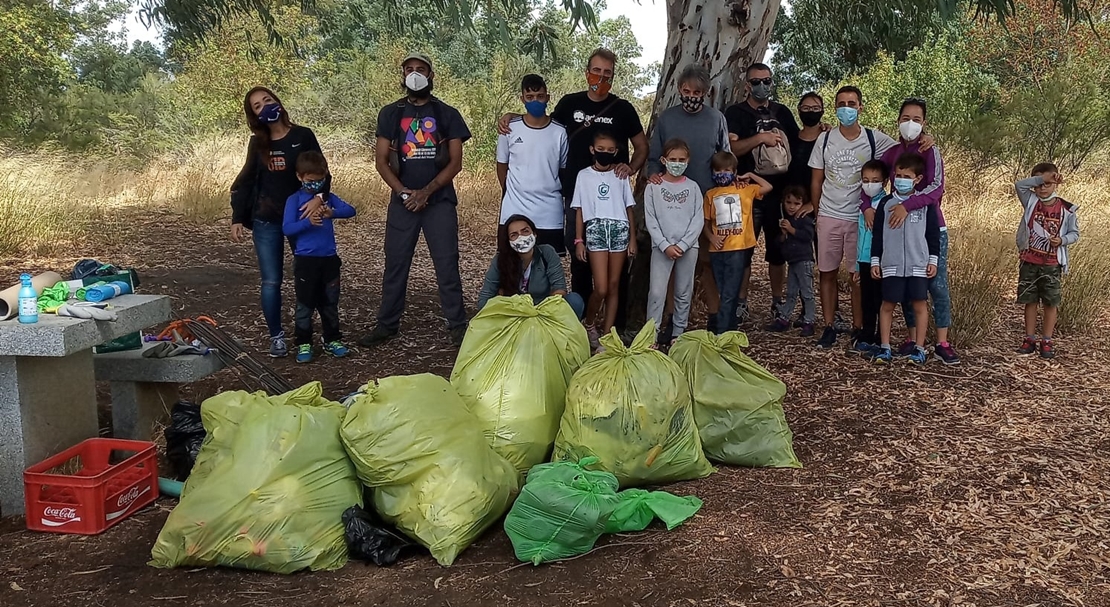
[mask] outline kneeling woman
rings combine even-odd
[[[536,225],[529,219],[521,215],[513,215],[499,228],[498,241],[498,252],[492,261],[479,295],[478,308],[482,309],[490,298],[497,296],[511,296],[526,293],[531,295],[536,304],[551,296],[561,296],[565,298],[580,320],[585,312],[584,300],[576,293],[568,293],[562,263],[554,248],[549,245],[536,245]]]

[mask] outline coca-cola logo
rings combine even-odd
[[[143,483],[141,487],[137,485],[125,492],[120,494],[117,499],[117,510],[107,513],[105,517],[107,521],[111,521],[124,515],[139,498],[149,492],[151,488],[148,483]]]
[[[117,507],[124,507],[134,502],[141,494],[138,486],[135,486],[125,493],[121,494],[117,500]]]
[[[43,512],[44,517],[45,516],[63,520],[69,520],[77,518],[77,509],[69,507],[64,508],[54,507],[46,507]]]

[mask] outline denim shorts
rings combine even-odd
[[[627,221],[602,218],[595,218],[585,223],[585,238],[587,250],[599,252],[622,252],[628,249],[630,237],[630,227]]]

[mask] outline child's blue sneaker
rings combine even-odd
[[[912,363],[919,366],[926,364],[928,357],[927,353],[922,347],[918,347],[906,358]]]
[[[891,349],[888,347],[879,347],[871,356],[871,361],[878,364],[890,364],[894,358]]]
[[[857,354],[866,358],[869,358],[879,350],[879,346],[857,339],[849,349],[849,353]]]
[[[324,350],[335,357],[340,358],[344,357],[349,353],[349,349],[339,341],[334,341],[324,345]]]
[[[306,363],[311,362],[313,356],[312,347],[310,344],[303,344],[298,346],[296,357],[295,359],[297,363]]]

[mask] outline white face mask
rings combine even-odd
[[[913,141],[917,139],[921,133],[923,128],[921,123],[911,121],[908,121],[900,123],[899,128],[900,133],[903,139],[907,141]]]
[[[412,91],[420,91],[424,89],[428,86],[429,82],[428,78],[423,74],[414,71],[409,73],[405,78],[405,86]]]
[[[517,239],[510,242],[510,247],[515,251],[522,254],[530,252],[534,247],[536,243],[536,237],[533,233],[528,235],[520,236]]]
[[[880,182],[872,182],[868,183],[863,183],[862,186],[863,191],[867,196],[872,197],[877,195],[882,192],[883,184]]]

